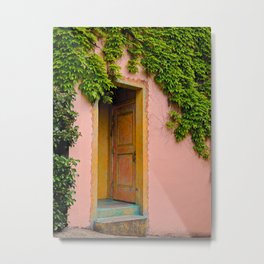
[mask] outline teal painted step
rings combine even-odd
[[[115,235],[128,236],[145,236],[146,234],[146,222],[147,218],[145,216],[135,215],[125,215],[123,216],[108,217],[102,218],[98,218],[94,223],[94,228],[93,228],[95,231],[107,234]]]
[[[131,215],[139,215],[139,206],[135,204],[126,203],[126,202],[117,201],[109,199],[105,199],[101,200],[98,200],[97,217],[98,218],[116,217],[120,216]]]

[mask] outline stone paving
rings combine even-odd
[[[97,239],[105,238],[114,239],[112,238],[124,239],[122,238],[130,239],[134,239],[139,237],[131,236],[119,236],[109,235],[93,231],[88,229],[82,228],[66,228],[60,232],[56,232],[54,233],[54,237],[62,239],[90,239],[99,238]]]
[[[172,235],[164,236],[165,237],[156,236],[152,236],[148,235],[144,237],[130,236],[118,236],[105,234],[94,231],[89,229],[83,228],[66,228],[59,232],[55,232],[54,235],[55,238],[64,239],[138,239],[143,240],[154,239],[156,240],[163,239],[161,240],[186,239],[191,237],[176,237]],[[210,237],[195,237],[200,240],[202,238],[206,240],[209,239],[210,241]]]

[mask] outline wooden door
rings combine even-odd
[[[134,102],[116,106],[114,106],[113,111],[113,199],[134,203],[136,199],[136,155],[135,138],[136,140],[135,129],[135,102]]]

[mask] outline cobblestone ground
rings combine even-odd
[[[96,238],[100,239],[103,238],[107,238],[111,239],[116,238],[120,239],[124,238],[128,239],[134,239],[139,237],[129,236],[117,236],[104,234],[87,229],[83,228],[66,228],[60,232],[58,232],[54,233],[54,237],[64,239],[87,239],[91,238],[92,239]]]

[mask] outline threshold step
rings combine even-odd
[[[117,207],[101,208],[97,208],[97,216],[98,218],[115,217],[129,215],[138,215],[139,213],[139,206],[135,205],[126,205],[128,206]]]
[[[97,218],[96,222],[102,223],[106,223],[115,222],[113,223],[125,221],[142,220],[145,220],[146,218],[145,216],[137,215],[126,215],[122,216],[107,217],[103,218]]]
[[[112,217],[98,218],[94,223],[94,229],[95,231],[107,234],[123,236],[145,236],[146,232],[146,222],[147,218],[145,216],[137,215],[126,215],[124,216],[118,216]]]
[[[140,211],[140,210],[138,205],[124,202],[112,200],[110,199],[105,199],[101,200],[98,200],[97,217],[98,218],[113,217],[117,216],[130,215],[139,215]]]

